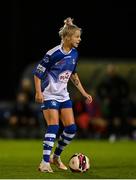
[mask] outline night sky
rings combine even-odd
[[[123,62],[125,58],[129,58],[132,62],[136,56],[136,9],[134,4],[122,1],[115,3],[115,1],[85,1],[79,0],[82,2],[76,1],[53,1],[45,0],[43,1],[39,0],[35,2],[26,0],[18,0],[6,1],[6,0],[0,4],[0,20],[1,24],[0,28],[1,58],[1,69],[0,73],[1,81],[1,89],[0,98],[3,99],[8,98],[13,99],[13,95],[18,84],[22,72],[29,63],[39,61],[43,56],[46,51],[60,43],[60,39],[58,35],[59,28],[63,26],[63,21],[66,17],[70,17],[74,18],[74,23],[83,29],[82,41],[78,49],[80,57],[96,58],[116,58],[122,58]]]

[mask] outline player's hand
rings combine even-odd
[[[87,93],[85,94],[86,100],[87,103],[92,103],[93,100],[91,95]]]
[[[36,102],[39,103],[43,103],[43,94],[40,92],[36,92],[35,99]]]

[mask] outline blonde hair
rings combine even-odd
[[[73,24],[73,19],[70,17],[69,17],[65,19],[64,22],[64,26],[60,28],[59,33],[59,35],[62,39],[66,37],[67,36],[72,36],[76,30],[79,30],[81,33],[82,29],[77,26],[78,25]]]

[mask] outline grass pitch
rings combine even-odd
[[[70,145],[66,147],[64,152],[61,157],[65,164],[68,164],[69,159],[73,154],[77,152],[81,152],[87,155],[91,162],[91,166],[89,170],[85,173],[72,173],[68,168],[68,171],[64,171],[57,169],[53,164],[52,167],[55,173],[42,173],[37,170],[42,156],[42,140],[0,140],[0,178],[3,179],[111,179],[115,178],[122,179],[132,179],[136,178],[136,142],[132,141],[118,141],[112,144],[107,141],[78,140],[72,141]]]

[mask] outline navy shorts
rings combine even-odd
[[[45,100],[41,106],[42,111],[43,110],[50,109],[57,109],[57,110],[65,108],[72,108],[72,102],[73,101],[69,100],[63,102],[59,102],[55,100],[47,100],[46,102]]]

